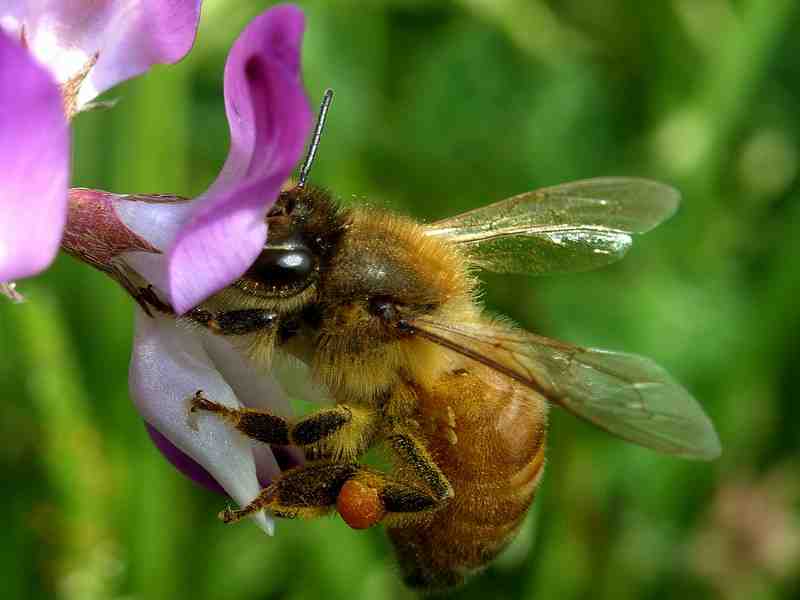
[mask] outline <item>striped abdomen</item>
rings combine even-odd
[[[389,529],[407,583],[414,587],[439,588],[457,585],[468,575],[487,565],[515,536],[533,499],[543,468],[546,427],[546,403],[528,390],[487,369],[477,368],[473,371],[447,375],[420,401],[420,417],[430,433],[427,437],[428,449],[454,488],[454,496],[447,505],[424,521]]]

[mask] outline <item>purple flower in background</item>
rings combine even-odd
[[[69,164],[69,140],[68,127],[63,110],[62,97],[49,72],[37,63],[19,43],[0,32],[0,284],[37,273],[47,267],[57,253],[65,221]]]
[[[235,42],[225,65],[224,96],[231,137],[229,155],[217,179],[201,197],[190,200],[169,196],[127,196],[80,189],[71,190],[69,219],[63,246],[67,251],[111,274],[136,295],[137,288],[125,283],[127,272],[179,315],[235,281],[253,264],[267,240],[266,215],[299,161],[312,123],[312,113],[303,89],[300,72],[300,47],[305,24],[302,12],[291,4],[273,7],[252,21]],[[198,389],[215,401],[231,407],[263,408],[280,415],[289,415],[289,403],[277,384],[224,338],[196,326],[188,326],[174,315],[137,310],[136,336],[130,370],[130,392],[158,448],[183,472],[211,489],[222,489],[243,506],[255,497],[265,483],[281,472],[272,450],[264,444],[255,445],[218,418],[204,416],[188,419],[188,403]],[[272,532],[272,519],[262,512],[254,517],[265,531]]]
[[[143,73],[153,64],[177,62],[191,49],[197,29],[201,2],[196,0],[27,0],[0,0],[0,28],[20,40],[40,63],[46,66],[58,83],[66,88],[67,107],[78,111],[100,94],[121,82]]]
[[[36,274],[48,266],[57,253],[67,213],[67,193],[69,166],[68,120],[101,93],[119,82],[145,72],[152,64],[176,62],[188,52],[194,40],[200,12],[200,0],[145,0],[121,2],[109,0],[0,0],[0,287],[0,291],[10,291],[7,281]]]

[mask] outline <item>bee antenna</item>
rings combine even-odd
[[[300,169],[298,187],[305,186],[312,165],[319,147],[321,135],[323,130],[329,108],[333,98],[334,93],[332,89],[328,88],[324,93],[312,139],[305,159]]]

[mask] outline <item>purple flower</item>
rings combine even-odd
[[[37,63],[19,43],[0,32],[0,283],[34,274],[47,267],[57,252],[65,221],[69,164],[69,139],[67,122],[64,116],[61,94],[48,71]]]
[[[43,0],[39,2],[6,2],[0,9],[0,26],[15,37],[0,44],[0,65],[22,64],[32,73],[30,95],[40,94],[56,127],[44,129],[37,103],[7,93],[11,86],[0,87],[0,125],[8,122],[20,126],[3,128],[0,139],[0,161],[14,158],[13,179],[1,180],[3,197],[0,249],[14,247],[7,261],[0,254],[0,282],[32,274],[48,265],[58,247],[116,278],[134,296],[146,288],[167,308],[165,312],[137,310],[136,336],[130,370],[130,391],[156,445],[174,465],[200,483],[226,492],[242,505],[252,499],[281,470],[270,447],[255,446],[224,423],[204,415],[188,420],[188,400],[200,389],[211,399],[232,407],[262,407],[278,414],[289,414],[288,400],[274,381],[247,361],[227,340],[202,329],[189,327],[176,318],[240,277],[259,255],[267,238],[266,215],[299,160],[313,119],[300,78],[300,45],[304,27],[303,12],[291,5],[276,6],[255,19],[236,40],[225,66],[225,102],[231,137],[229,156],[218,178],[203,195],[191,201],[173,196],[128,196],[78,188],[67,191],[68,119],[113,84],[143,71],[152,63],[178,60],[192,44],[200,2],[142,0],[137,2]],[[31,227],[38,224],[47,230],[49,251],[29,243]],[[54,159],[33,144],[45,142],[31,136],[36,127],[47,132]],[[270,518],[260,513],[255,518],[266,531],[273,530]],[[61,146],[52,145],[52,129],[61,133]],[[286,459],[300,461],[297,452],[280,450]],[[26,238],[12,236],[21,222]],[[37,210],[30,215],[30,199],[35,199]],[[50,72],[30,60],[33,54]]]
[[[300,45],[305,24],[302,12],[291,4],[272,8],[253,20],[233,45],[225,66],[225,102],[231,140],[228,158],[218,177],[204,194],[190,202],[165,203],[119,202],[114,207],[124,224],[165,254],[137,253],[125,257],[129,265],[165,294],[177,313],[182,314],[239,278],[252,264],[262,250],[267,234],[265,216],[301,156],[306,138],[311,126],[312,116],[302,85],[300,73]]]
[[[57,252],[66,217],[69,156],[68,120],[101,93],[117,83],[146,71],[152,64],[175,62],[187,53],[193,42],[199,18],[200,0],[146,0],[119,2],[108,0],[0,0],[0,287],[0,292],[9,292],[8,281],[36,274],[48,266]]]
[[[19,38],[41,64],[46,65],[60,85],[75,87],[64,91],[73,94],[74,109],[79,110],[103,92],[123,81],[143,73],[153,64],[177,62],[188,52],[193,43],[199,19],[201,1],[197,0],[129,0],[125,2],[114,0],[0,0],[0,26],[8,33]]]
[[[179,316],[242,276],[261,252],[267,237],[266,215],[300,158],[313,120],[300,75],[300,46],[305,25],[302,12],[291,4],[273,7],[252,21],[233,45],[225,67],[224,95],[231,136],[229,155],[217,179],[204,194],[192,200],[162,196],[126,196],[77,189],[70,192],[70,213],[63,246],[67,251],[104,270],[130,288],[127,277],[152,287],[152,291]],[[197,326],[189,326],[171,314],[137,312],[136,336],[130,370],[130,392],[158,448],[183,472],[211,489],[222,489],[243,506],[255,497],[263,485],[281,472],[272,449],[262,444],[254,445],[220,419],[202,414],[188,418],[189,401],[199,389],[211,400],[233,407],[264,408],[275,414],[289,415],[289,404],[280,387],[225,339]],[[265,531],[272,532],[272,520],[262,513],[254,517]]]

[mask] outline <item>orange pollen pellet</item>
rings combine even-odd
[[[352,479],[346,482],[340,491],[337,500],[337,510],[347,524],[354,529],[367,529],[380,521],[387,514],[376,490],[356,480]]]

